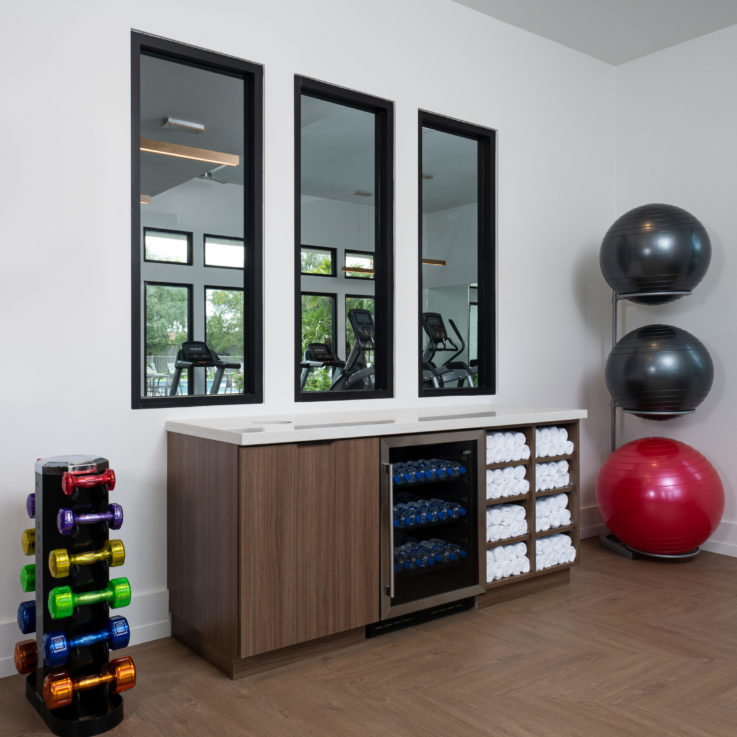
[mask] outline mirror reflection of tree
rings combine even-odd
[[[161,359],[165,360],[175,354],[182,341],[187,340],[188,328],[189,290],[185,287],[147,284],[145,293],[146,307],[146,322],[145,326],[146,344],[146,365],[155,367],[157,371],[166,371],[166,365],[161,365]]]
[[[333,295],[306,294],[302,293],[301,298],[302,330],[302,341],[301,350],[302,356],[310,343],[324,343],[334,352],[334,325],[335,299]],[[330,369],[326,367],[320,367],[311,371],[305,384],[304,391],[325,391],[329,390],[332,377]]]

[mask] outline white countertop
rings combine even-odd
[[[170,420],[166,422],[166,431],[239,445],[262,445],[334,439],[497,427],[530,424],[549,424],[587,418],[587,411],[582,409],[562,409],[539,407],[484,406],[477,404],[441,407],[394,408],[381,410],[322,412],[318,414],[310,414],[209,418],[198,418],[186,420]]]

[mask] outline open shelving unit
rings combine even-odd
[[[529,572],[512,575],[485,584],[487,594],[504,587],[546,577],[551,578],[551,574],[563,572],[567,575],[571,567],[578,563],[579,529],[579,421],[575,421],[493,428],[487,431],[487,437],[490,433],[509,432],[522,432],[530,449],[529,459],[489,463],[485,464],[485,470],[503,469],[507,467],[525,466],[525,477],[529,482],[529,492],[514,496],[486,499],[486,509],[503,504],[516,504],[524,507],[528,530],[526,534],[486,543],[486,549],[490,550],[501,546],[524,542],[527,546],[527,556],[530,562]],[[540,540],[558,534],[567,534],[576,550],[576,557],[573,561],[537,570],[536,542]],[[572,516],[570,524],[536,532],[536,501],[562,493],[568,496],[567,508]],[[536,431],[555,426],[565,428],[574,451],[570,454],[537,457]],[[537,463],[565,461],[569,464],[570,485],[563,487],[537,492]],[[491,602],[493,597],[481,596],[479,602],[481,606]]]

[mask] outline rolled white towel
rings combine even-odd
[[[568,455],[572,455],[574,451],[574,445],[572,441],[566,441],[563,445],[563,452],[562,454]]]
[[[526,555],[521,558],[522,564],[521,570],[521,574],[525,574],[530,572],[531,565],[529,559]]]
[[[502,518],[502,513],[498,506],[492,506],[487,509],[487,521],[491,524],[499,524]]]
[[[568,461],[562,460],[555,463],[555,465],[557,470],[559,474],[564,474],[569,472],[569,465]]]

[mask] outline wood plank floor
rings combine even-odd
[[[166,639],[129,648],[138,668],[138,687],[124,695],[126,719],[108,734],[123,737],[238,735],[273,737],[471,736],[520,737],[734,737],[737,733],[737,559],[706,553],[684,562],[628,561],[588,540],[582,542],[582,564],[573,569],[570,584],[482,609],[463,613],[369,640],[348,649],[233,682],[179,643]],[[50,733],[25,698],[25,685],[21,675],[0,679],[0,737],[40,737]]]

